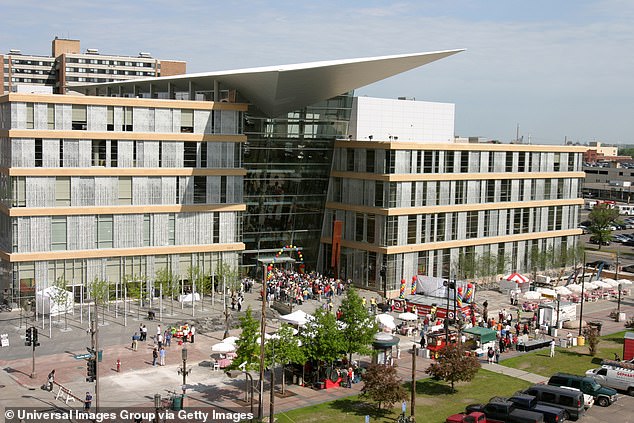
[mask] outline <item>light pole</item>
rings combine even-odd
[[[580,303],[580,310],[579,327],[578,336],[580,337],[582,336],[583,316],[583,310],[585,291],[585,270],[586,256],[585,251],[583,256],[582,271],[582,280],[581,285],[582,287]]]
[[[186,379],[187,375],[191,372],[191,369],[187,369],[186,362],[187,364],[187,356],[188,352],[186,347],[185,345],[181,351],[182,365],[182,367],[178,369],[178,375],[182,375],[183,379],[182,386],[182,390],[183,400],[186,393]]]
[[[267,277],[267,264],[263,263],[263,275],[261,295],[262,307],[261,311],[260,346],[260,357],[259,380],[259,386],[258,420],[261,421],[263,417],[263,404],[264,374],[265,337],[266,321],[265,319],[266,307],[266,299]]]

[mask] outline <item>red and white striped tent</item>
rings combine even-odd
[[[529,281],[529,278],[519,273],[515,272],[511,274],[506,276],[505,278],[507,281],[511,281],[516,283],[519,284],[525,283]]]

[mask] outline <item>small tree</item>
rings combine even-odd
[[[95,312],[98,306],[102,306],[102,324],[105,324],[105,310],[104,306],[108,300],[108,282],[99,278],[95,278],[90,284],[88,288],[89,296],[94,300],[95,304]]]
[[[67,321],[68,305],[68,300],[70,293],[67,289],[68,282],[61,276],[55,280],[54,286],[56,289],[52,292],[51,297],[51,301],[59,308],[64,306],[65,330],[68,329]],[[60,318],[59,313],[57,321],[59,322]]]
[[[402,385],[403,381],[398,378],[395,367],[382,364],[371,364],[368,368],[363,377],[364,385],[362,389],[361,397],[365,397],[375,402],[378,410],[381,410],[383,405],[389,408],[393,407],[395,403],[403,401],[407,398],[407,394]]]
[[[345,351],[349,357],[349,362],[352,362],[352,353],[369,354],[371,351],[371,345],[374,339],[374,335],[378,332],[378,326],[374,318],[370,314],[367,308],[363,306],[363,301],[357,293],[355,289],[351,288],[346,291],[346,296],[342,301],[340,309],[342,313],[341,321],[345,324],[343,341]]]
[[[589,213],[588,218],[590,222],[588,229],[591,235],[591,239],[599,245],[599,250],[605,244],[612,240],[612,232],[610,228],[619,218],[619,210],[609,207],[605,204],[599,204],[594,206],[591,212]]]
[[[344,333],[339,330],[335,316],[331,313],[327,312],[320,308],[318,308],[306,324],[301,336],[302,346],[307,358],[313,360],[317,363],[317,374],[319,374],[320,366],[321,362],[331,364],[345,353]],[[354,337],[354,334],[349,335]]]
[[[260,322],[253,317],[251,308],[249,307],[244,315],[240,319],[240,323],[241,333],[236,343],[237,348],[236,352],[236,356],[229,368],[232,369],[238,369],[241,364],[245,363],[244,371],[252,371],[259,370],[260,350],[260,344],[256,341],[260,334]]]
[[[277,337],[269,340],[266,345],[266,354],[268,361],[282,366],[282,387],[281,391],[283,395],[285,391],[285,366],[292,363],[303,364],[306,358],[298,338],[293,335],[293,328],[287,324],[282,324],[277,333]]]
[[[220,261],[216,269],[215,274],[219,279],[222,286],[223,291],[222,296],[223,302],[226,306],[226,290],[229,289],[232,296],[240,290],[241,284],[239,278],[239,273],[237,267],[233,266],[229,263],[224,261]]]
[[[174,315],[174,296],[177,295],[179,287],[178,284],[178,276],[173,273],[173,272],[166,267],[157,271],[155,277],[155,283],[159,286],[161,290],[163,295],[169,295],[171,302],[171,314]]]
[[[475,376],[481,366],[477,358],[466,355],[464,347],[460,342],[456,344],[448,344],[440,351],[440,355],[436,362],[432,363],[426,370],[427,373],[435,377],[450,383],[452,392],[455,392],[455,382],[460,381],[471,381]]]
[[[597,328],[593,327],[587,327],[584,331],[584,335],[586,339],[588,346],[590,356],[594,357],[596,355],[600,339]]]

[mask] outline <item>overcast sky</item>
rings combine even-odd
[[[456,103],[456,136],[479,136],[507,141],[515,138],[518,124],[520,134],[534,143],[563,143],[566,138],[576,142],[634,143],[634,0],[436,0],[375,1],[197,0],[166,1],[124,0],[95,1],[85,0],[58,0],[51,2],[28,0],[0,0],[0,11],[3,17],[0,27],[0,52],[15,48],[26,54],[50,55],[51,41],[56,36],[81,40],[82,51],[95,47],[105,54],[136,55],[140,52],[149,52],[159,59],[186,60],[188,73],[317,61],[465,48],[464,52],[357,90],[357,95],[393,98],[403,96],[430,101]]]

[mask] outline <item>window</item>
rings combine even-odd
[[[194,111],[187,109],[181,109],[181,133],[194,133]]]
[[[366,241],[369,243],[374,243],[375,241],[375,216],[373,215],[369,215],[367,216],[366,227]]]
[[[97,215],[97,234],[96,241],[98,249],[107,248],[113,248],[113,215]]]
[[[227,176],[221,176],[220,185],[220,203],[227,203]]]
[[[416,227],[417,229],[417,215],[409,215],[408,218],[407,239],[407,243],[410,244],[416,244],[417,232]]]
[[[193,200],[195,204],[202,204],[206,203],[207,176],[194,176],[194,185]]]
[[[184,142],[184,167],[196,168],[197,148],[197,143],[189,142]]]
[[[354,154],[355,150],[347,147],[346,152],[346,171],[350,172],[354,171],[354,167],[355,159]]]
[[[71,184],[70,177],[56,177],[55,184],[55,205],[59,207],[69,207],[71,204]]]
[[[445,241],[446,216],[445,214],[437,214],[436,233],[436,242]]]
[[[67,249],[67,226],[66,217],[54,216],[51,219],[51,250],[56,251],[62,251]]]
[[[388,216],[386,220],[386,236],[385,238],[386,242],[386,246],[392,246],[397,245],[398,237],[398,230],[397,232],[398,224],[398,216]]]
[[[384,204],[384,182],[382,181],[376,181],[375,184],[375,201],[374,206],[377,207],[385,207]]]
[[[386,150],[385,153],[386,160],[385,161],[385,173],[393,173],[395,172],[395,168],[396,152],[391,150]]]
[[[119,177],[119,184],[118,205],[132,205],[132,177]]]
[[[389,194],[388,207],[392,208],[393,207],[397,207],[397,187],[396,183],[390,183],[389,186]]]
[[[559,153],[554,153],[554,170],[555,172],[560,171],[561,167],[561,154]]]
[[[461,151],[461,163],[460,168],[461,166],[460,172],[463,173],[468,173],[469,171],[469,152],[465,151]]]
[[[455,152],[451,151],[446,151],[445,154],[445,173],[453,173],[454,171],[454,166]]]
[[[467,239],[472,238],[476,238],[478,231],[478,211],[467,211],[466,231]]]
[[[175,234],[176,230],[175,223],[175,214],[171,213],[168,216],[168,245],[175,245]],[[217,214],[216,212],[214,215],[214,240],[216,235],[215,228],[215,218]]]
[[[133,111],[132,107],[124,107],[123,110],[123,118],[122,131],[126,131],[129,132],[133,131]]]
[[[12,207],[26,207],[26,177],[22,176],[12,177],[12,196],[13,200]]]
[[[433,169],[433,157],[432,152],[428,151],[429,152],[424,152],[423,165],[423,173],[432,173]]]
[[[64,156],[64,142],[65,141],[61,140],[59,142],[59,167],[64,167],[64,160],[63,162]]]
[[[72,130],[87,130],[87,105],[72,105]]]
[[[202,168],[206,168],[207,166],[207,156],[208,144],[205,142],[201,142],[200,145],[200,167]]]
[[[107,131],[114,131],[115,126],[114,125],[114,106],[107,106]]]
[[[220,214],[216,212],[216,213],[213,214],[213,243],[220,243]]]
[[[355,241],[359,242],[363,242],[364,240],[364,215],[361,213],[356,213],[355,216]]]
[[[500,197],[500,201],[510,201],[511,199],[511,191],[512,181],[508,179],[504,179],[499,182],[501,182]]]
[[[422,166],[423,152],[419,150],[419,151],[416,152],[417,154],[416,173],[421,173],[422,171]]]
[[[513,170],[513,153],[511,152],[506,152],[506,156],[505,171],[508,172],[512,172]]]
[[[369,173],[374,173],[375,169],[375,150],[369,149],[367,150],[366,151],[366,172]]]
[[[47,129],[52,130],[56,129],[55,128],[55,105],[53,104],[47,104]]]
[[[411,182],[411,195],[410,206],[412,207],[416,207],[416,182]]]
[[[144,214],[143,219],[143,245],[146,246],[151,246],[152,233],[151,232],[152,228],[151,221],[151,216],[148,214]]]
[[[111,148],[110,149],[110,163],[111,167],[117,167],[118,165],[118,141],[114,140],[113,139],[110,143]]]
[[[92,166],[100,166],[104,167],[106,164],[106,140],[92,140]]]
[[[37,138],[39,139],[35,139],[35,140],[34,163],[35,167],[42,167],[43,162],[42,159],[42,139]]]
[[[26,129],[34,129],[34,104],[32,103],[26,103]]]
[[[455,187],[454,204],[464,204],[465,188],[466,181],[458,180],[460,181],[455,181]]]

